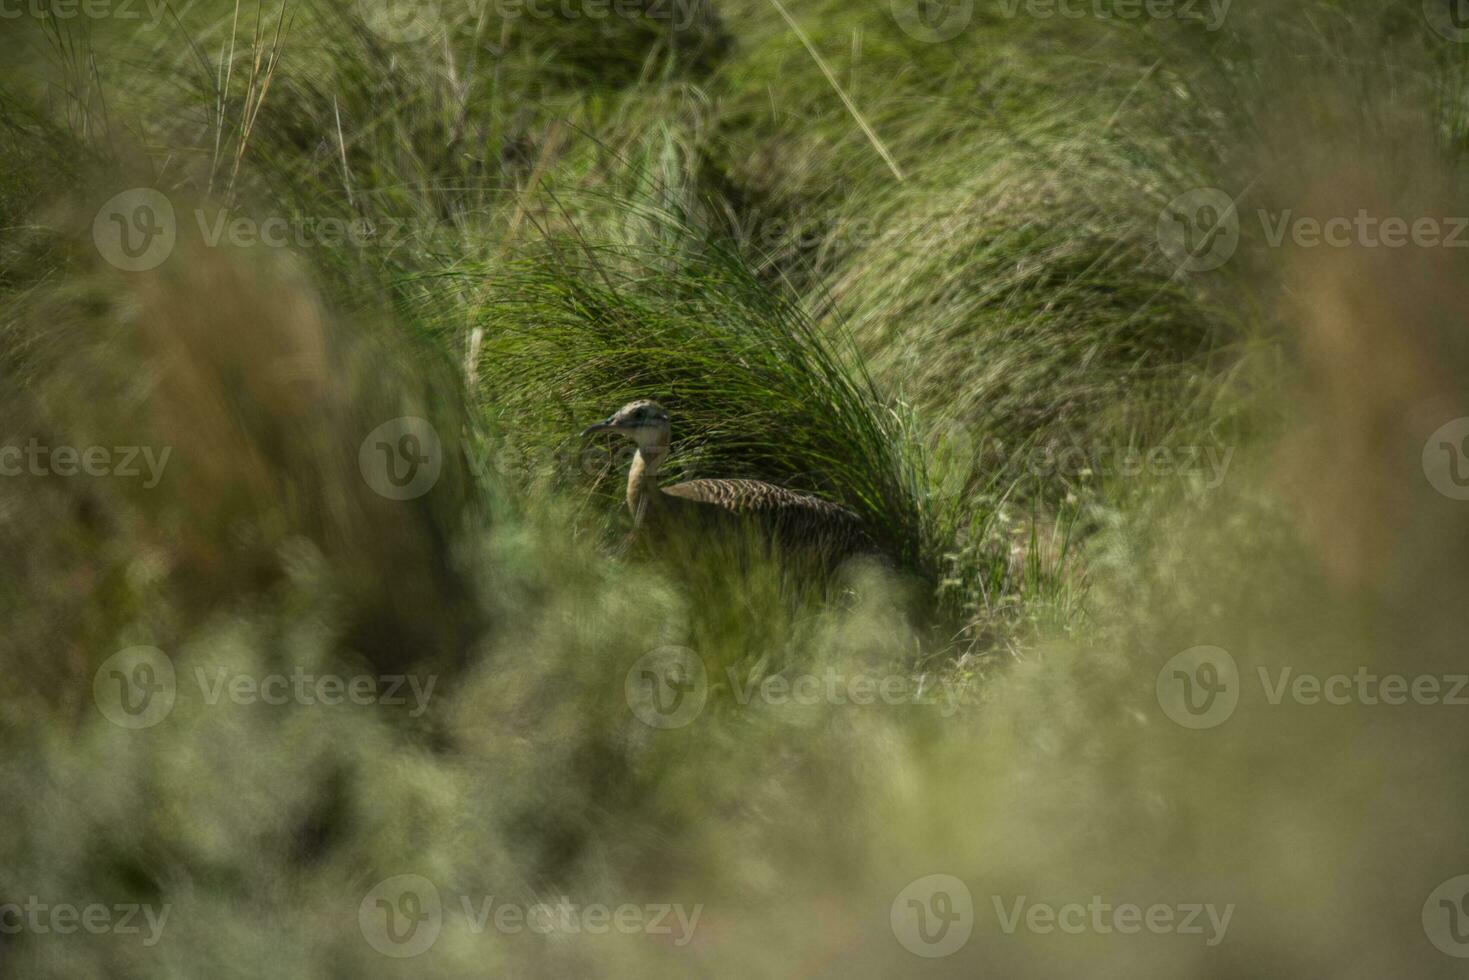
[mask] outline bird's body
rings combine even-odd
[[[590,427],[585,433],[610,431],[625,435],[639,444],[628,478],[627,501],[635,532],[655,549],[664,550],[690,541],[702,546],[717,536],[754,533],[788,554],[819,557],[821,563],[834,566],[851,557],[878,552],[857,515],[829,501],[753,479],[699,479],[661,488],[656,475],[668,452],[670,429],[667,414],[653,401],[632,402],[603,423]]]

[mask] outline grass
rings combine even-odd
[[[169,907],[156,944],[129,934],[0,929],[0,960],[18,976],[939,975],[1257,975],[1262,967],[1351,975],[1452,973],[1421,922],[1429,893],[1463,870],[1460,711],[1447,704],[1271,699],[1278,677],[1461,673],[1462,505],[1434,489],[1432,432],[1464,413],[1463,260],[1455,249],[1275,246],[1259,216],[1463,213],[1464,52],[1409,11],[1326,0],[1234,10],[1222,24],[1013,16],[983,3],[957,38],[929,44],[903,31],[886,3],[728,1],[688,5],[678,30],[652,16],[502,18],[495,8],[441,6],[416,40],[397,40],[361,4],[197,4],[156,23],[22,21],[0,64],[0,445],[168,449],[163,479],[81,478],[58,467],[0,479],[0,663],[0,927],[6,901]],[[893,560],[822,591],[760,553],[708,554],[680,564],[618,556],[626,452],[575,433],[637,397],[657,397],[674,416],[669,479],[745,475],[813,492],[857,511]],[[1230,905],[1233,923],[1215,946],[1190,933],[1006,930],[994,904],[1087,902]],[[690,933],[498,930],[475,918],[487,899],[526,908],[569,901],[700,908]],[[98,208],[127,187],[155,188],[176,214],[177,245],[155,270],[116,269],[93,239]],[[1189,273],[1159,243],[1160,212],[1195,187],[1220,187],[1237,203],[1239,248],[1218,270]],[[1221,727],[1194,731],[1171,721],[1159,685],[1182,650],[1224,648],[1239,668],[1239,707]],[[900,896],[928,874],[954,875],[973,894],[974,936],[946,959],[915,957]],[[168,716],[138,731],[108,720],[115,654],[157,647],[177,677]],[[443,904],[433,947],[403,959],[372,916],[381,882],[425,877]],[[432,489],[399,501],[374,461],[407,416],[438,445]],[[370,680],[366,702],[249,696],[250,683],[300,676]],[[640,681],[676,659],[692,716],[661,727]],[[289,230],[284,248],[258,243],[266,221]]]

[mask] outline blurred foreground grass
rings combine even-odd
[[[736,0],[598,19],[423,5],[405,20],[370,4],[279,8],[200,5],[155,22],[19,20],[0,92],[0,449],[0,591],[0,815],[0,973],[21,977],[374,976],[1457,975],[1465,883],[1461,596],[1469,580],[1460,471],[1469,415],[1466,260],[1455,247],[1271,240],[1279,216],[1454,221],[1465,209],[1463,53],[1431,12],[1319,1],[1234,10],[1213,30],[1187,19],[1045,18],[979,4],[965,30],[936,44],[885,4],[791,4],[825,71],[776,6]],[[634,397],[658,397],[673,411],[680,474],[766,478],[827,496],[862,513],[895,560],[821,597],[760,560],[657,566],[616,558],[626,460],[573,434]],[[1211,187],[1225,193],[1228,252],[1169,248],[1169,207]]]

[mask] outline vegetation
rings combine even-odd
[[[1436,7],[1327,0],[1251,4],[1092,5],[1078,18],[1034,2],[658,0],[548,4],[207,1],[67,16],[43,3],[6,22],[0,93],[0,664],[0,972],[22,977],[770,975],[1450,975],[1460,962],[1435,896],[1466,872],[1459,604],[1469,574],[1458,454],[1469,443],[1464,252],[1469,49]],[[824,496],[859,513],[892,560],[813,590],[771,555],[711,555],[676,567],[623,553],[626,453],[576,434],[623,403],[650,396],[674,416],[670,478],[754,477]],[[1231,908],[1229,925],[1120,930],[1101,911],[1073,931],[1025,915],[1094,903]],[[626,930],[505,925],[494,908],[674,909]],[[56,929],[57,906],[166,909],[158,928]],[[1230,712],[1191,724],[1170,699],[1176,676],[1233,690]]]

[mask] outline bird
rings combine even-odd
[[[698,479],[660,488],[656,478],[669,453],[672,429],[669,414],[658,402],[646,399],[630,402],[609,417],[582,430],[582,438],[608,432],[630,439],[637,447],[628,475],[626,502],[633,521],[633,538],[646,540],[654,549],[675,547],[682,543],[702,544],[689,539],[721,534],[752,532],[777,546],[785,554],[813,558],[832,569],[859,555],[879,557],[879,550],[857,514],[828,500],[752,479]]]

